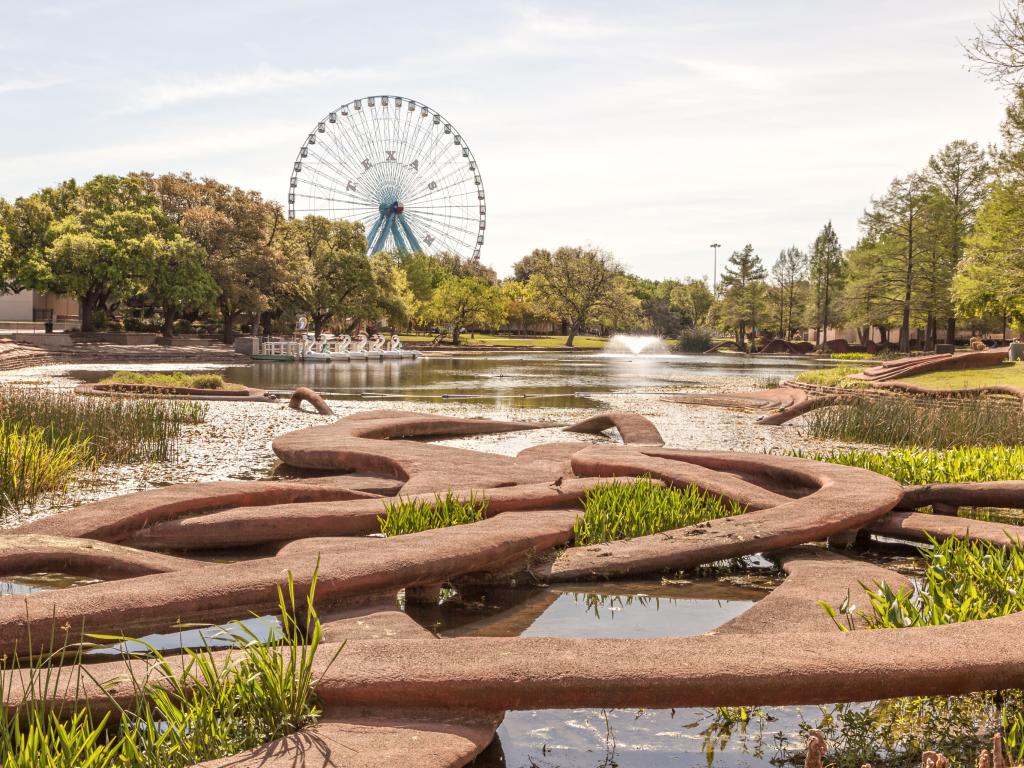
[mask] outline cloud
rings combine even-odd
[[[191,76],[170,81],[140,85],[132,101],[116,110],[114,114],[121,114],[153,111],[188,102],[241,96],[257,93],[299,87],[308,87],[315,84],[343,80],[347,81],[376,78],[379,73],[366,69],[325,68],[302,70],[285,70],[263,64],[248,72],[213,74],[209,76]]]
[[[60,78],[42,78],[38,79],[16,78],[8,80],[0,80],[0,93],[6,93],[41,89],[50,87],[65,82]]]

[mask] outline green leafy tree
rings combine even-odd
[[[736,343],[742,350],[746,350],[747,331],[755,332],[764,310],[766,294],[764,282],[767,272],[759,256],[754,253],[752,245],[747,244],[742,250],[733,252],[726,264],[719,282],[723,296],[720,318],[726,325],[734,330]]]
[[[45,252],[51,275],[49,282],[52,290],[76,296],[80,301],[82,331],[95,331],[98,313],[106,314],[121,301],[143,292],[152,276],[151,241],[171,237],[173,228],[152,197],[146,193],[135,179],[113,176],[98,176],[80,187],[74,212],[51,224],[52,244]]]
[[[172,338],[174,322],[183,314],[193,311],[207,310],[217,298],[217,286],[206,267],[206,253],[200,246],[182,235],[177,234],[169,238],[148,237],[143,243],[144,255],[150,262],[150,275],[146,292],[146,301],[158,308],[163,316],[162,334],[166,338]]]
[[[78,186],[72,179],[54,188],[47,188],[28,197],[18,198],[13,204],[0,200],[0,224],[8,233],[11,250],[0,263],[0,288],[7,292],[15,292],[27,289],[49,290],[52,277],[47,253],[55,238],[54,223],[72,213],[78,198]]]
[[[623,294],[628,292],[628,286],[624,285],[622,268],[610,253],[599,249],[578,247],[561,247],[553,253],[534,251],[533,255],[538,256],[530,282],[540,298],[568,328],[566,346],[572,347],[576,335],[585,330],[588,320],[604,310],[612,310],[623,304]]]
[[[553,319],[551,314],[540,301],[533,286],[527,282],[511,279],[502,282],[500,287],[503,305],[506,317],[510,325],[520,332],[525,332],[529,323]]]
[[[452,343],[456,346],[460,344],[462,331],[466,328],[492,328],[500,326],[504,322],[505,316],[500,289],[477,277],[468,276],[462,277],[452,275],[443,281],[434,293],[427,306],[427,320],[450,329]]]
[[[201,246],[207,254],[206,266],[218,288],[216,303],[221,316],[223,339],[227,344],[233,340],[236,322],[246,311],[254,316],[270,308],[275,300],[295,295],[299,282],[307,276],[284,256],[277,235],[283,219],[279,205],[264,200],[258,192],[242,190],[207,178],[197,179],[188,174],[155,176],[140,173],[137,178],[158,200],[161,208],[178,226],[183,234]]]
[[[883,249],[874,240],[864,239],[850,251],[847,258],[848,276],[840,300],[843,315],[850,324],[856,326],[860,343],[866,345],[871,337],[871,328],[878,327],[883,341],[888,342],[889,330],[899,322],[897,314],[899,302],[885,295],[888,288],[885,274],[877,267],[883,256]]]

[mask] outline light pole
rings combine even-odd
[[[713,279],[713,295],[717,298],[717,249],[722,245],[716,242],[709,245],[712,247],[714,254]]]

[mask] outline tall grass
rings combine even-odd
[[[584,514],[578,518],[574,528],[574,543],[581,546],[653,534],[743,513],[747,510],[743,505],[708,493],[691,484],[681,489],[665,486],[645,477],[629,483],[613,482],[600,484],[588,490],[583,497]]]
[[[8,386],[0,389],[0,422],[16,426],[19,431],[42,430],[46,442],[52,446],[68,440],[81,444],[90,457],[100,463],[134,463],[169,460],[175,456],[183,425],[201,423],[206,418],[207,406],[202,403],[114,397],[86,397],[67,391],[44,388]]]
[[[1012,406],[993,401],[977,400],[952,403],[923,401],[905,397],[881,397],[858,400],[815,411],[808,416],[807,429],[810,435],[817,438],[897,446],[914,446],[943,449],[961,445],[1024,445],[1024,411],[1016,402]]]
[[[807,371],[797,374],[796,381],[818,386],[835,387],[845,387],[864,386],[866,382],[859,382],[855,380],[849,380],[849,376],[863,372],[863,368],[859,366],[837,366],[815,370]]]
[[[63,649],[42,660],[34,660],[32,668],[19,670],[32,693],[15,706],[0,709],[0,767],[9,768],[48,766],[55,768],[185,768],[199,762],[229,756],[295,732],[316,721],[320,711],[315,692],[314,661],[322,640],[320,623],[313,605],[316,576],[303,606],[298,603],[290,574],[287,591],[278,589],[282,629],[267,645],[253,639],[228,661],[217,661],[209,650],[189,651],[183,661],[172,662],[153,648],[149,654],[157,672],[145,680],[130,678],[137,704],[125,709],[110,699],[113,716],[93,716],[85,707],[53,701],[52,690],[64,690],[65,683],[53,677],[66,672],[46,666],[53,661],[67,662]],[[104,636],[92,636],[97,640],[126,640]]]
[[[378,517],[381,531],[385,536],[394,536],[481,521],[484,517],[487,507],[487,499],[479,499],[471,495],[467,501],[460,500],[449,490],[444,497],[436,496],[433,502],[421,500],[399,498],[396,502],[386,505],[386,515]]]
[[[895,449],[882,453],[863,450],[850,450],[816,453],[793,452],[792,455],[838,464],[861,467],[892,478],[903,485],[922,485],[934,483],[950,483],[1024,479],[1024,446],[959,446],[944,450],[924,449]]]

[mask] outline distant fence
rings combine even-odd
[[[45,322],[35,321],[0,320],[0,334],[7,333],[45,333]],[[80,328],[80,322],[74,318],[70,320],[54,320],[53,325],[53,331],[65,331]]]

